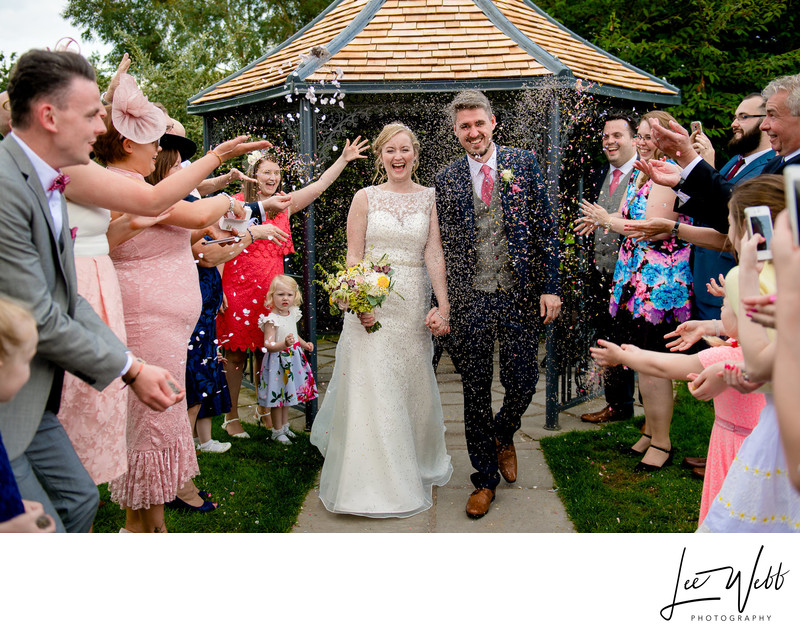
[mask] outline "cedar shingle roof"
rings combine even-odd
[[[506,81],[505,85],[530,83],[541,77],[556,75],[577,78],[591,83],[596,92],[636,98],[637,93],[647,93],[640,99],[661,102],[679,102],[679,89],[608,54],[569,31],[527,0],[335,0],[320,16],[294,36],[249,66],[190,99],[190,111],[197,113],[248,101],[264,100],[287,94],[296,82],[330,80],[332,67],[343,69],[342,85],[346,92],[354,86],[369,92],[369,83],[382,90],[414,87],[417,91],[453,89],[452,82]],[[324,46],[331,55],[326,65],[307,54],[313,46]]]

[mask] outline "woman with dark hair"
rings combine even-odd
[[[262,304],[273,277],[284,272],[283,257],[295,251],[290,237],[283,243],[277,243],[269,239],[258,241],[223,268],[222,278],[224,297],[223,308],[218,319],[218,336],[227,361],[226,377],[233,407],[223,424],[229,435],[240,438],[249,438],[249,434],[243,430],[238,414],[238,401],[247,351],[253,352],[258,371],[263,360],[263,332],[258,326],[259,316],[268,314]],[[245,199],[257,222],[274,225],[290,235],[289,219],[291,215],[305,208],[320,196],[339,176],[351,161],[365,157],[362,153],[369,143],[358,136],[352,144],[347,140],[341,155],[318,179],[307,186],[288,194],[282,192],[282,170],[274,154],[266,151],[253,152],[248,157],[249,166],[247,175],[257,180],[257,185],[247,181],[244,186]],[[257,412],[259,422],[269,421],[269,411],[259,406]]]
[[[583,217],[579,218],[576,232],[587,234],[599,226],[626,235],[625,227],[629,220],[663,217],[673,222],[672,231],[649,241],[640,241],[626,236],[622,243],[615,270],[609,311],[618,324],[615,344],[630,343],[647,350],[658,351],[668,350],[663,336],[691,316],[691,293],[692,277],[689,263],[690,245],[677,236],[681,225],[692,221],[673,212],[676,195],[671,189],[656,184],[638,169],[632,175],[619,211],[611,214],[599,205],[582,202]],[[639,375],[639,390],[645,410],[645,423],[642,429],[642,436],[631,448],[632,453],[643,456],[636,471],[654,471],[672,462],[673,451],[669,435],[673,406],[673,389],[671,380],[653,376]],[[651,136],[650,120],[656,120],[664,126],[675,120],[670,114],[656,110],[643,115],[638,128],[638,150],[642,161],[662,157]]]

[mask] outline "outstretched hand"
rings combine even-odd
[[[724,362],[719,362],[708,366],[700,373],[691,373],[686,376],[689,381],[689,390],[693,396],[699,400],[709,401],[721,393],[729,386],[721,376],[721,372],[724,368]]]
[[[706,285],[707,290],[712,296],[724,298],[726,295],[725,282],[725,278],[723,274],[719,274],[718,282],[711,277]]]
[[[624,224],[623,230],[625,235],[637,242],[644,240],[651,240],[661,235],[669,234],[675,222],[666,218],[656,217],[648,219],[642,220],[630,220]]]
[[[635,168],[646,174],[648,178],[657,184],[667,187],[672,188],[676,186],[680,183],[680,169],[675,165],[664,160],[650,159],[652,160],[638,160],[634,163]]]
[[[249,142],[244,142],[249,138],[245,134],[222,143],[212,150],[224,161],[261,149],[267,149],[273,146],[271,143],[265,140]]]
[[[686,350],[702,339],[703,335],[709,335],[713,333],[708,331],[708,321],[689,320],[682,323],[673,331],[664,335],[665,339],[673,337],[678,338],[666,344],[666,348],[673,352],[681,352]]]
[[[362,141],[361,136],[357,136],[353,143],[350,143],[349,139],[346,139],[344,148],[341,154],[345,161],[349,162],[356,159],[367,158],[362,152],[369,148],[369,140],[365,138]]]
[[[687,130],[674,121],[669,121],[669,128],[663,127],[656,118],[651,118],[647,120],[650,124],[653,140],[660,150],[684,168],[695,159],[698,155],[693,146],[692,140]]]
[[[624,353],[628,346],[634,349],[637,347],[630,345],[623,345],[623,347],[608,341],[599,338],[597,341],[598,346],[589,348],[591,356],[596,363],[601,366],[616,366],[623,363]]]
[[[122,75],[127,73],[128,69],[130,68],[131,62],[130,58],[127,52],[122,55],[123,56],[114,75],[113,76],[105,93],[105,98],[106,102],[111,103],[113,100],[113,96],[119,85]]]

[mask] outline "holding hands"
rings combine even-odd
[[[444,308],[434,307],[428,312],[425,321],[425,323],[433,336],[443,336],[450,332],[449,317],[449,310]],[[448,315],[444,315],[441,311],[443,311],[448,314]]]

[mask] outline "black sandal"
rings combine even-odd
[[[659,466],[648,464],[649,463],[639,462],[634,468],[634,472],[643,472],[641,471],[651,472],[660,470],[664,467],[672,463],[674,452],[673,448],[668,450],[657,446],[651,443],[650,447],[668,454],[667,459]]]
[[[643,456],[647,450],[641,452],[636,450],[632,447],[625,449],[625,453],[638,457]],[[650,435],[642,433],[642,436],[649,439],[653,439]]]

